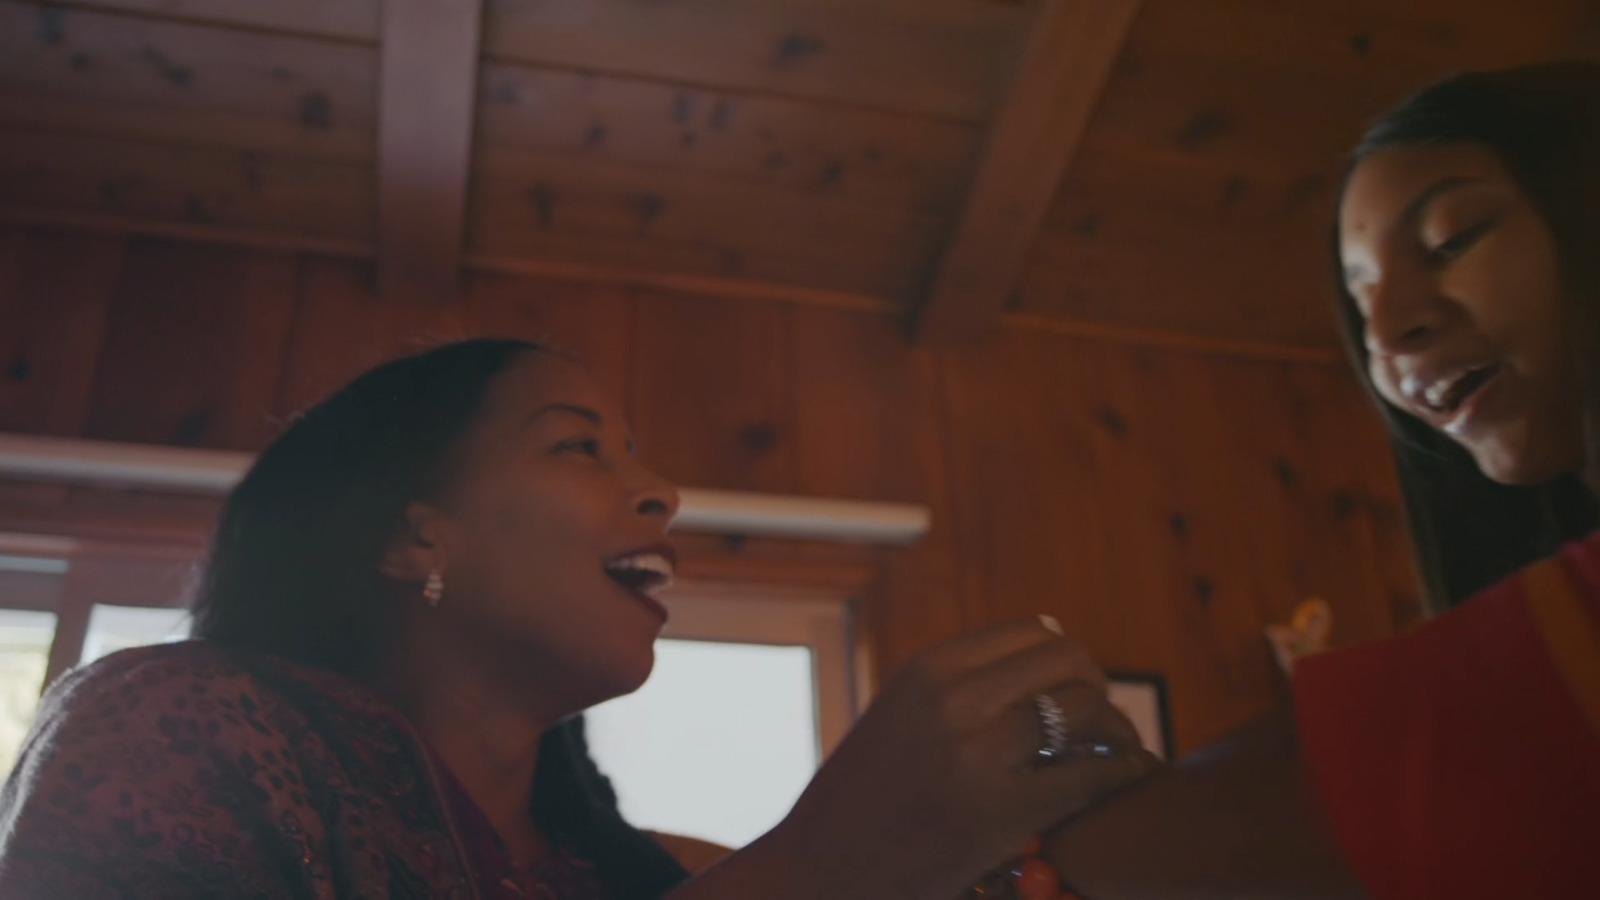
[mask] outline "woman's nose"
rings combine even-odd
[[[680,495],[676,486],[662,477],[648,470],[644,470],[648,485],[639,491],[636,503],[636,512],[642,515],[663,517],[670,522],[677,514],[680,504]]]
[[[1444,329],[1449,319],[1449,304],[1437,291],[1432,280],[1418,273],[1391,271],[1365,288],[1366,318],[1365,340],[1368,350],[1373,356],[1390,357],[1415,351],[1428,343]]]

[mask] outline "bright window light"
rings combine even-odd
[[[0,609],[0,777],[9,774],[37,709],[56,625],[56,616],[50,612]]]
[[[126,607],[97,604],[92,607],[80,663],[87,664],[119,650],[140,646],[183,640],[189,635],[190,612],[183,608]]]
[[[820,751],[813,656],[809,647],[662,639],[658,641],[656,669],[642,690],[592,709],[586,718],[593,757],[617,790],[624,815],[639,828],[697,837],[738,848],[766,832],[785,816],[818,768]]]

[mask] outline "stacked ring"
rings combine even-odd
[[[1058,762],[1065,754],[1068,748],[1069,733],[1063,708],[1058,701],[1049,695],[1040,693],[1035,698],[1035,705],[1043,735],[1043,742],[1036,754],[1037,764],[1048,765]]]
[[[1037,694],[1034,699],[1043,737],[1042,743],[1035,755],[1035,766],[1054,765],[1069,757],[1110,757],[1116,754],[1116,749],[1108,744],[1089,740],[1074,744],[1070,742],[1070,733],[1063,708],[1057,700],[1047,694]]]

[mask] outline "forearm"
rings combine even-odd
[[[1366,895],[1339,859],[1313,802],[1300,760],[1291,709],[1286,707],[1196,754],[1048,835],[1044,855],[1070,883],[1091,900],[1170,900],[1225,897],[1240,900],[1348,900]]]
[[[817,900],[821,898],[852,900],[878,895],[852,890],[848,873],[838,872],[808,852],[804,839],[781,826],[743,849],[733,853],[668,894],[662,900],[747,900],[758,897],[764,900]]]

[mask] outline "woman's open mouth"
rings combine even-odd
[[[1442,379],[1429,386],[1424,395],[1425,402],[1434,412],[1448,415],[1457,411],[1473,396],[1485,386],[1501,370],[1499,363],[1468,370],[1451,379]]]
[[[663,619],[667,619],[667,611],[655,597],[672,586],[676,567],[675,553],[668,547],[656,547],[630,553],[607,562],[604,567],[607,576],[627,590]]]
[[[1426,405],[1438,418],[1440,428],[1453,436],[1460,437],[1468,425],[1482,398],[1504,369],[1503,364],[1496,363],[1467,370],[1450,379],[1443,379],[1428,387],[1423,399]]]

